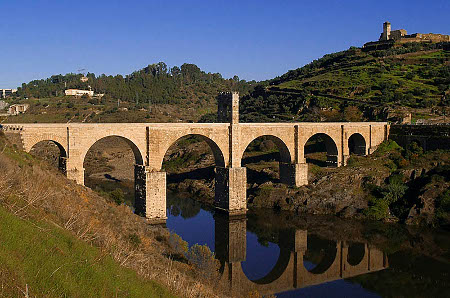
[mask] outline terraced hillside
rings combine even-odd
[[[387,115],[380,115],[380,111],[386,108],[394,109],[405,108],[424,113],[423,109],[433,108],[439,110],[448,103],[450,88],[450,52],[448,43],[428,44],[411,43],[396,46],[386,50],[366,51],[360,48],[351,48],[345,51],[329,54],[302,67],[288,72],[281,76],[264,83],[243,99],[243,112],[249,121],[278,119],[291,120],[351,120],[345,114],[345,108],[349,106],[357,106],[362,113],[360,117],[366,118],[387,117]]]

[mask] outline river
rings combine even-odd
[[[279,297],[450,297],[450,232],[410,227],[402,225],[342,220],[335,217],[317,216],[303,216],[268,210],[249,211],[245,217],[232,218],[194,200],[169,192],[167,204],[168,211],[167,228],[181,236],[191,246],[196,243],[207,246],[214,252],[221,265],[222,281],[226,282],[231,292],[243,294],[256,291],[263,295],[274,294]]]

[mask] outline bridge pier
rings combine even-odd
[[[65,157],[60,156],[58,160],[58,168],[65,176],[67,173],[67,158]]]
[[[281,182],[290,186],[295,186],[297,187],[308,184],[308,163],[298,163],[292,164],[280,162],[280,180]]]
[[[146,182],[145,180],[146,188],[145,208],[146,218],[156,223],[159,222],[163,222],[167,219],[166,212],[166,172],[160,171],[149,171],[147,166],[145,172]]]
[[[135,189],[135,213],[142,216],[145,215],[146,211],[146,168],[145,166],[136,164],[134,167]]]
[[[77,184],[82,185],[84,185],[84,178],[85,170],[83,166],[83,161],[77,160],[73,158],[67,158],[66,161],[66,172],[67,178],[71,180],[75,180]]]
[[[215,170],[216,173],[215,178],[215,205],[217,209],[226,211],[230,214],[242,214],[246,212],[246,168],[244,167],[227,168],[221,167],[216,167]]]

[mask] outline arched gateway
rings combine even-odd
[[[29,152],[36,143],[45,140],[55,141],[65,153],[66,176],[80,184],[84,185],[84,169],[83,165],[85,154],[96,141],[109,136],[117,136],[127,140],[135,154],[136,160],[135,168],[136,186],[144,200],[142,209],[148,219],[155,220],[166,220],[166,173],[160,169],[167,149],[178,139],[187,135],[199,135],[211,146],[216,162],[216,207],[232,213],[244,213],[246,209],[246,169],[240,165],[243,153],[250,142],[261,136],[270,136],[280,148],[281,152],[280,172],[283,177],[282,182],[295,186],[308,184],[308,166],[305,159],[305,144],[310,137],[320,133],[332,139],[333,145],[329,152],[330,158],[336,166],[343,166],[351,153],[369,154],[388,137],[389,125],[382,122],[322,123],[239,123],[239,95],[235,93],[221,93],[218,97],[218,118],[221,123],[109,123],[97,124],[79,123],[57,124],[5,124],[3,129],[6,134],[19,133],[24,149]]]

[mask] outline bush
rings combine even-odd
[[[181,238],[180,236],[175,233],[171,233],[169,237],[168,242],[171,248],[174,250],[175,254],[182,255],[180,256],[184,256],[187,254],[188,250],[188,243]]]
[[[187,255],[187,258],[190,263],[199,269],[199,270],[203,275],[206,279],[210,279],[216,277],[220,265],[219,261],[215,258],[214,254],[207,245],[203,245],[195,244],[190,249]]]
[[[369,201],[369,208],[364,211],[365,216],[369,218],[370,219],[377,220],[381,220],[389,216],[389,207],[387,202],[383,199],[376,198],[372,197]]]
[[[142,242],[140,236],[135,233],[133,233],[129,235],[128,238],[129,243],[135,248],[137,248]]]
[[[124,203],[125,196],[122,190],[123,189],[117,188],[116,189],[110,192],[109,195],[110,198],[119,205]]]
[[[442,194],[438,200],[438,204],[439,208],[440,209],[445,212],[450,212],[450,190],[447,190]]]
[[[389,140],[388,141],[384,141],[384,142],[380,144],[375,152],[378,156],[383,156],[387,154],[388,153],[396,152],[400,152],[404,149],[402,147],[398,145],[395,141]]]
[[[419,143],[414,141],[407,146],[405,153],[405,158],[409,160],[416,158],[422,155],[423,153],[423,149]]]

